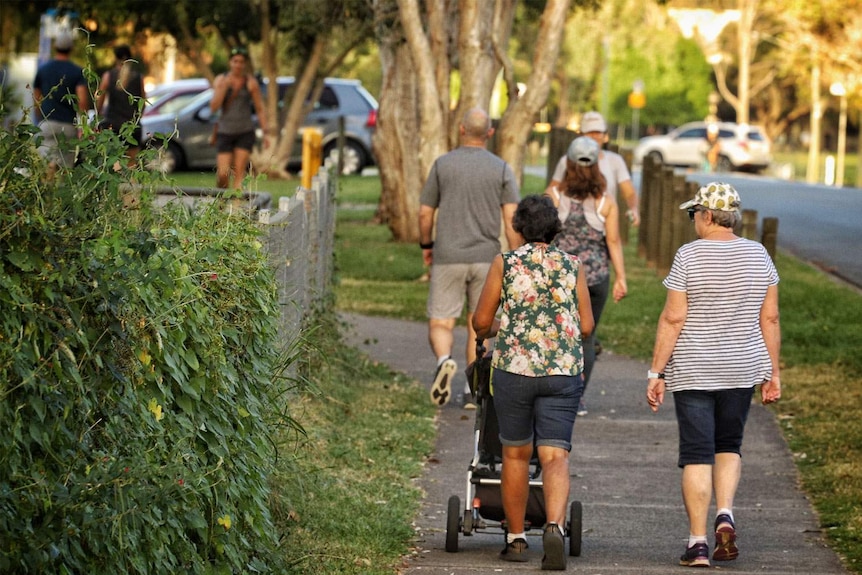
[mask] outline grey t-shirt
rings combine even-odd
[[[491,262],[501,249],[499,238],[501,230],[501,206],[505,204],[518,203],[520,199],[518,186],[510,166],[500,158],[483,148],[468,146],[462,146],[436,159],[420,195],[420,204],[438,209],[434,253],[434,264]]]

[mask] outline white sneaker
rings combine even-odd
[[[457,364],[452,358],[447,358],[438,366],[430,392],[431,402],[439,406],[443,406],[449,402],[452,394],[451,389],[451,381],[457,369]]]

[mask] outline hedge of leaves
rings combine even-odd
[[[274,410],[269,399],[280,395],[274,376],[278,313],[275,284],[254,225],[242,215],[227,216],[217,205],[192,212],[182,207],[151,211],[144,184],[139,209],[123,209],[123,182],[148,175],[112,169],[123,150],[114,135],[91,133],[80,142],[82,163],[49,179],[43,160],[34,152],[38,138],[31,126],[0,132],[0,346],[0,573],[242,573],[275,571],[273,550],[277,544],[268,511],[268,480],[275,454],[267,430]]]

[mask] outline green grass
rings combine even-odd
[[[351,574],[362,575],[389,575],[397,571],[415,536],[411,525],[423,495],[414,481],[422,476],[424,463],[434,447],[436,408],[428,402],[425,388],[370,361],[340,344],[339,327],[331,321],[323,321],[324,329],[312,333],[313,347],[302,352],[304,360],[303,374],[314,386],[290,401],[290,414],[303,425],[305,434],[285,434],[281,443],[282,462],[279,474],[273,478],[271,507],[291,573],[307,575]]]
[[[833,548],[842,555],[851,571],[862,575],[862,449],[862,295],[787,254],[779,253],[776,264],[781,276],[782,365],[783,399],[772,409],[780,423],[801,474],[802,484],[818,511],[822,527]],[[338,283],[335,289],[337,308],[346,311],[424,321],[427,284],[418,280],[423,274],[419,247],[393,242],[387,228],[373,221],[375,198],[369,196],[375,178],[342,181],[342,198],[361,197],[373,207],[344,214],[340,209],[337,229],[336,250]],[[599,330],[603,344],[614,352],[645,360],[651,356],[658,316],[663,306],[666,293],[656,272],[636,256],[636,234],[632,234],[625,256],[629,294],[620,304],[607,303]],[[541,178],[526,178],[523,194],[540,193],[544,183]]]

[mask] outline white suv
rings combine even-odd
[[[641,139],[634,151],[634,164],[641,164],[645,157],[653,157],[668,165],[683,166],[691,166],[701,169],[705,162],[707,128],[709,124],[705,122],[691,122],[683,125],[664,135],[646,137]],[[759,127],[726,122],[719,122],[720,155],[717,170],[722,171],[744,170],[758,172],[768,167],[771,161],[771,142]]]

